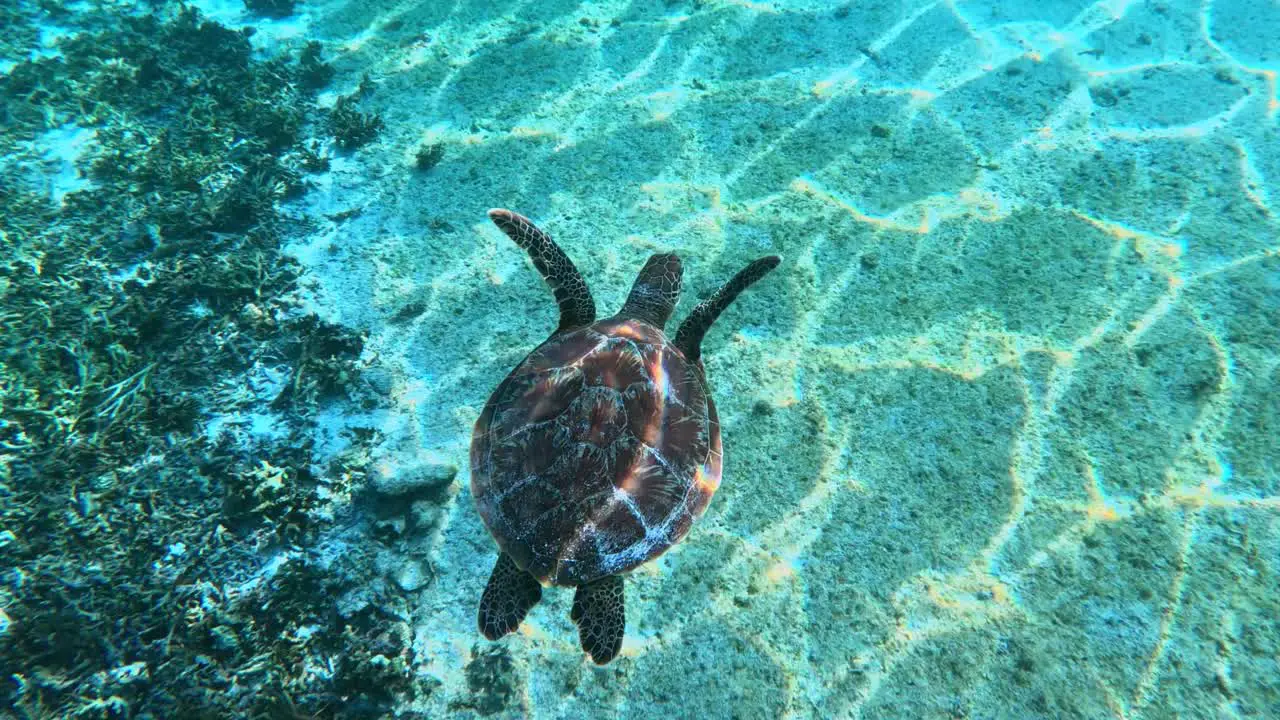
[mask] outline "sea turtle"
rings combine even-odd
[[[619,652],[625,628],[623,573],[655,557],[682,539],[705,509],[721,480],[721,440],[718,420],[701,361],[700,344],[708,328],[741,292],[778,265],[776,255],[757,259],[694,309],[670,341],[663,329],[678,300],[682,276],[681,260],[674,254],[652,254],[640,272],[619,314],[597,321],[592,296],[579,271],[553,240],[526,218],[507,210],[493,209],[489,219],[527,253],[554,293],[561,314],[557,329],[518,364],[492,394],[475,425],[470,452],[471,490],[480,515],[500,550],[479,606],[478,625],[484,636],[493,641],[515,630],[541,595],[542,585],[577,587],[570,617],[578,626],[581,645],[595,663],[605,665]]]

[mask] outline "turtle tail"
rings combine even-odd
[[[740,293],[770,272],[780,263],[779,256],[768,256],[756,260],[740,271],[728,282],[722,286],[711,296],[697,305],[680,327],[673,342],[691,363],[700,363],[701,343],[706,332],[720,315],[737,297]]]

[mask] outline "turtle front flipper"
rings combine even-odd
[[[611,575],[578,587],[576,591],[570,618],[578,625],[581,645],[597,665],[605,665],[615,657],[621,648],[625,625],[624,583],[621,575]]]
[[[560,321],[557,332],[590,324],[595,320],[595,307],[590,291],[583,278],[572,262],[548,235],[539,229],[528,218],[504,209],[490,209],[487,215],[507,236],[528,253],[535,266],[552,290],[560,311]]]
[[[675,254],[656,254],[651,256],[638,275],[627,300],[618,316],[624,318],[642,320],[662,330],[666,323],[679,300],[682,280],[682,265],[680,260]]]
[[[541,599],[541,586],[532,575],[520,569],[507,553],[500,553],[481,599],[478,616],[479,629],[488,640],[496,640],[517,629],[528,612]]]
[[[780,262],[779,256],[769,256],[756,260],[740,271],[727,283],[721,287],[710,297],[698,304],[681,325],[675,337],[674,344],[685,356],[689,362],[700,363],[700,344],[706,332],[720,315],[736,298],[740,293],[774,269]]]

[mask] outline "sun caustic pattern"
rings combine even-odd
[[[1280,189],[1280,4],[1272,0],[773,0],[604,1],[300,0],[271,15],[228,0],[202,0],[203,17],[240,31],[263,59],[317,41],[331,73],[314,92],[317,164],[297,191],[275,200],[288,228],[283,251],[296,262],[296,310],[363,335],[357,392],[322,404],[309,433],[315,469],[345,458],[351,483],[320,530],[289,545],[264,544],[244,573],[263,578],[311,563],[333,611],[279,622],[311,678],[329,678],[342,646],[306,638],[369,617],[398,638],[373,665],[401,668],[379,712],[426,718],[1280,718]],[[492,643],[477,630],[476,609],[498,552],[469,491],[470,434],[495,387],[556,329],[561,310],[527,255],[485,217],[496,206],[524,214],[555,239],[587,280],[600,318],[615,314],[649,255],[671,251],[684,263],[679,319],[752,259],[780,254],[782,264],[729,308],[701,345],[724,447],[719,489],[680,543],[625,575],[626,631],[618,658],[596,668],[579,647],[571,588],[548,587],[515,633]],[[48,185],[74,199],[83,180],[62,171],[93,138],[84,124],[41,135]],[[652,358],[619,354],[615,372],[656,371]],[[528,463],[556,463],[532,433]],[[515,493],[528,510],[551,499]],[[598,426],[622,438],[645,430]],[[336,699],[322,712],[357,712]],[[358,583],[324,580],[341,569]]]

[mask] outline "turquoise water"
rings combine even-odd
[[[0,717],[694,718],[1280,718],[1280,39],[1280,6],[1272,0],[978,2],[414,2],[327,0],[60,3],[19,0],[0,9],[0,359]],[[560,321],[555,301],[530,259],[485,216],[495,206],[524,214],[558,242],[589,286],[600,318],[617,313],[648,256],[671,251],[683,258],[683,291],[668,332],[743,266],[766,254],[783,261],[720,316],[701,347],[723,439],[723,482],[683,542],[625,576],[626,627],[619,656],[601,667],[586,658],[570,615],[574,589],[548,587],[514,633],[491,643],[477,629],[477,608],[498,551],[470,492],[472,431],[492,391]]]

